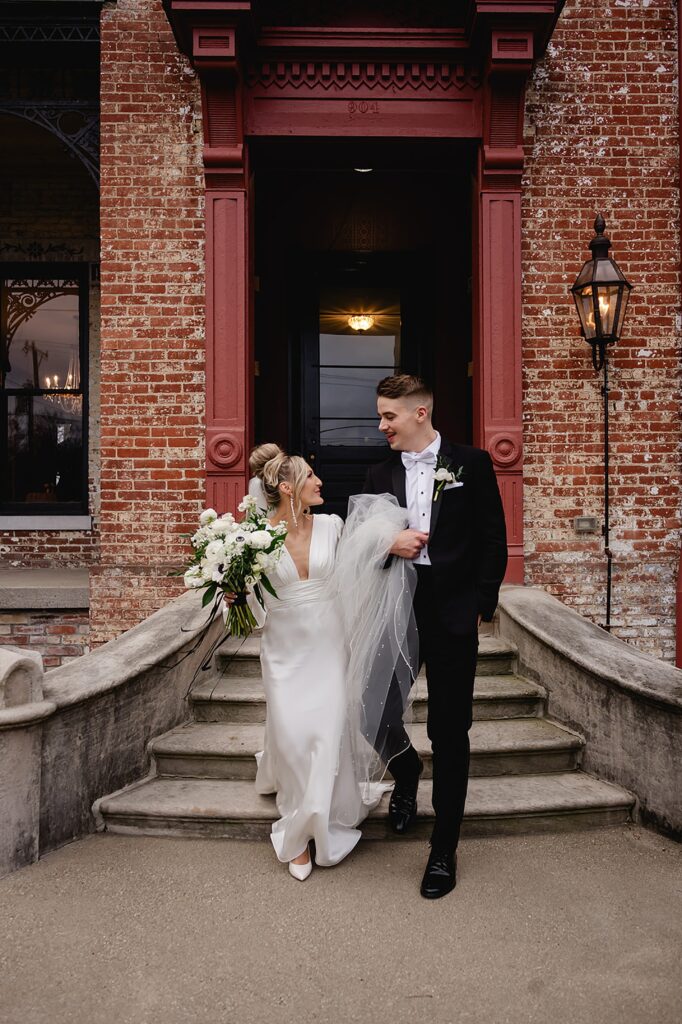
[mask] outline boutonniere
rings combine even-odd
[[[446,484],[453,484],[461,479],[463,472],[463,466],[460,466],[455,473],[448,460],[439,455],[437,461],[434,476],[435,486],[433,500],[435,503],[439,497],[442,490]]]

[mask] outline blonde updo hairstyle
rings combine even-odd
[[[296,516],[307,510],[302,508],[301,493],[308,474],[309,468],[305,460],[300,456],[286,454],[276,443],[267,443],[254,448],[249,459],[250,473],[261,480],[266,499],[269,507],[277,507],[282,499],[282,495],[279,489],[280,484],[285,482],[291,484],[294,509]]]

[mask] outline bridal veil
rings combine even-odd
[[[418,636],[412,607],[417,572],[411,561],[388,554],[398,533],[407,527],[407,512],[391,494],[362,494],[350,497],[348,515],[338,548],[333,578],[334,594],[342,614],[349,657],[347,676],[347,709],[349,728],[346,735],[357,780],[363,788],[363,799],[371,803],[370,784],[381,780],[391,759],[408,747],[411,693],[418,671]]]

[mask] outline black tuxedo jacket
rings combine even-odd
[[[435,592],[439,605],[454,633],[465,633],[475,628],[479,613],[486,622],[493,618],[507,562],[507,545],[504,512],[491,458],[487,452],[470,446],[451,444],[442,438],[439,456],[447,460],[455,474],[461,468],[459,479],[463,486],[442,490],[432,506],[428,549]],[[407,507],[405,471],[399,452],[391,452],[390,458],[368,469],[363,489],[365,493],[392,493],[403,507]]]

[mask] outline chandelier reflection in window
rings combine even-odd
[[[77,357],[72,355],[69,362],[66,378],[64,382],[60,382],[59,374],[45,376],[45,389],[48,393],[44,396],[47,401],[63,411],[71,414],[80,413],[82,405],[82,394],[68,394],[67,392],[80,389],[80,372]]]

